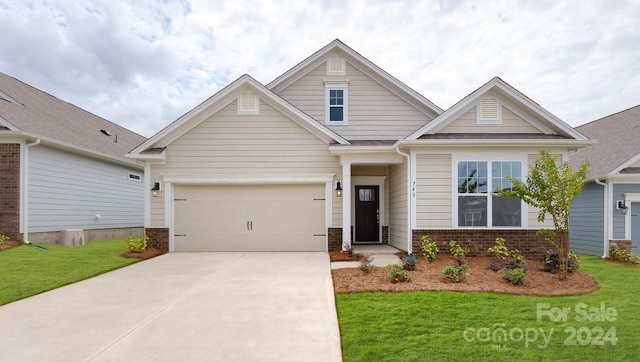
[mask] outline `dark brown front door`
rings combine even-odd
[[[355,186],[355,242],[379,242],[379,186]]]

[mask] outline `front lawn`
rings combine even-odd
[[[139,259],[129,259],[121,257],[120,254],[126,251],[125,243],[126,239],[115,239],[103,241],[92,241],[81,247],[72,247],[39,243],[49,251],[42,251],[33,246],[23,245],[0,252],[0,265],[2,269],[0,280],[0,305],[53,289],[85,279],[137,262]]]
[[[638,359],[640,346],[637,330],[640,320],[640,267],[610,263],[596,257],[582,256],[582,269],[600,281],[600,289],[592,294],[576,296],[556,297],[521,296],[481,292],[408,292],[396,293],[374,292],[336,295],[344,361],[422,361],[537,360],[574,361],[578,360],[625,361]]]

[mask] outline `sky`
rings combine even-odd
[[[386,71],[445,110],[497,75],[568,124],[576,126],[640,104],[640,0],[499,0],[467,1],[463,0],[387,1],[307,0],[253,1],[231,0],[138,0],[134,1],[102,0],[83,1],[77,0],[0,0],[0,71],[102,117],[149,137],[193,108],[242,75],[249,74],[264,85],[337,38]]]

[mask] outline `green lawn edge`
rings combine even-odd
[[[0,266],[2,273],[0,280],[0,306],[9,303],[105,273],[138,262],[139,259],[124,258],[119,255],[126,251],[125,245],[126,239],[112,239],[87,242],[85,246],[66,246],[47,244],[37,244],[48,250],[37,249],[34,245],[23,245],[0,251]]]
[[[637,328],[640,322],[640,266],[615,264],[597,257],[581,255],[582,269],[596,278],[600,284],[600,289],[588,295],[553,297],[521,296],[483,292],[452,292],[436,291],[392,293],[374,292],[336,295],[336,305],[338,313],[344,361],[480,361],[484,360],[501,361],[513,360],[528,361],[552,360],[557,361],[622,361],[637,360],[640,349],[640,340],[637,336]],[[546,313],[568,310],[567,318],[554,321]],[[616,317],[600,314],[601,307],[605,312],[614,310]],[[508,333],[503,339],[502,328]],[[546,344],[542,332],[549,338]],[[584,321],[585,314],[590,317]]]

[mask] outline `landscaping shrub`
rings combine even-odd
[[[360,259],[360,260],[358,268],[365,274],[369,274],[371,270],[372,265],[371,264],[374,259],[369,255],[363,255]]]
[[[128,237],[126,243],[126,248],[131,252],[140,252],[146,249],[147,247],[148,237],[144,235],[143,236],[135,237]]]
[[[9,239],[6,235],[0,234],[0,244],[5,244],[3,243]]]
[[[495,257],[499,260],[503,260],[507,258],[510,254],[508,249],[505,245],[505,239],[501,237],[497,237],[495,241],[495,246],[487,249],[489,252],[493,253]]]
[[[505,269],[519,269],[528,270],[528,266],[522,261],[518,261],[517,259],[509,259],[501,263],[502,268]]]
[[[501,269],[502,269],[502,262],[498,261],[494,261],[490,263],[488,267],[490,269],[497,272],[498,271]]]
[[[466,260],[465,257],[466,255],[469,251],[469,249],[465,249],[460,246],[456,241],[452,240],[451,240],[449,244],[450,248],[450,252],[455,258],[459,266],[466,264]]]
[[[466,263],[458,266],[453,265],[449,265],[443,268],[441,272],[446,278],[453,282],[458,283],[466,279],[469,275],[467,271],[469,267]]]
[[[409,270],[411,271],[416,269],[416,259],[415,255],[410,254],[412,255],[406,255],[401,257],[401,259],[402,265],[404,270]]]
[[[421,239],[422,249],[424,258],[430,262],[435,261],[436,257],[436,255],[439,251],[439,250],[435,242],[432,241],[430,236],[428,235],[424,235]]]
[[[389,271],[389,272],[386,277],[386,280],[390,282],[396,284],[394,283],[409,281],[410,279],[410,275],[404,271],[400,270],[401,266],[398,264],[390,264],[392,265],[388,265]]]
[[[555,274],[559,272],[559,256],[557,252],[549,252],[543,259],[544,266],[544,270],[550,273]],[[570,252],[568,262],[567,268],[567,272],[572,274],[579,270],[580,264],[577,254]]]
[[[500,271],[500,273],[504,279],[515,285],[523,285],[524,279],[527,277],[528,273],[526,269],[517,267],[519,268],[505,268]]]
[[[616,243],[612,242],[609,248],[609,255],[612,259],[623,262],[628,263],[636,263],[640,261],[640,255],[634,255],[631,251],[622,249],[618,247]]]

